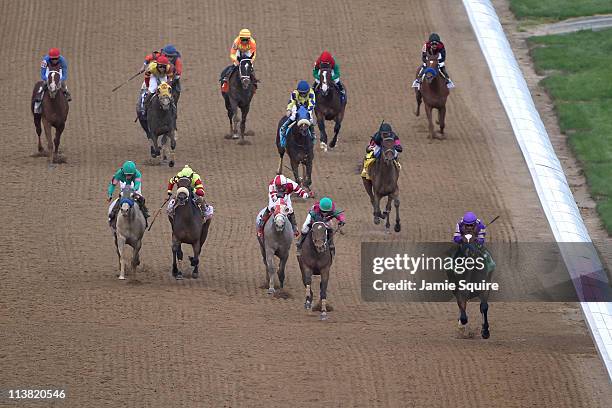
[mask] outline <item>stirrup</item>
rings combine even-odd
[[[448,89],[456,88],[455,87],[455,85],[452,80],[448,79],[446,84]]]
[[[413,88],[420,89],[420,87],[421,83],[420,83],[419,79],[415,79],[413,82],[411,87]]]

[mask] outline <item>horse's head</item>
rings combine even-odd
[[[333,70],[328,63],[322,62],[320,66],[320,72],[319,70],[320,78],[319,76],[321,94],[325,96],[329,91],[333,84],[332,77]]]
[[[131,185],[127,185],[121,189],[120,200],[119,202],[121,214],[125,216],[129,214],[130,210],[133,208],[135,200],[135,193]]]
[[[46,86],[50,97],[54,99],[58,91],[61,87],[61,76],[60,72],[55,70],[50,70],[47,77]]]
[[[287,216],[292,212],[290,207],[286,203],[285,198],[279,198],[275,204],[274,217],[274,222],[275,228],[277,232],[283,231],[287,220]]]
[[[253,72],[253,67],[251,58],[242,58],[239,63],[239,69],[240,79],[243,89],[248,89],[251,84],[251,76]]]
[[[426,65],[425,69],[423,73],[425,80],[430,83],[438,74],[439,54],[435,53],[436,54],[428,54],[426,58]]]
[[[299,131],[302,136],[307,136],[308,132],[311,125],[310,117],[310,113],[308,111],[304,106],[300,106],[296,113],[296,124]]]
[[[177,184],[176,205],[180,206],[185,205],[188,201],[191,194],[191,179],[187,177],[179,177]]]
[[[311,230],[311,236],[312,242],[317,252],[322,253],[327,249],[328,245],[328,228],[324,222],[319,221],[314,223],[313,224]]]
[[[382,132],[381,137],[382,135],[382,157],[386,163],[391,163],[395,158],[396,153],[395,148],[395,141],[393,137],[386,132]]]
[[[167,111],[170,107],[172,103],[173,98],[171,93],[172,89],[168,83],[163,82],[158,86],[157,91],[157,95],[160,105],[162,109]]]

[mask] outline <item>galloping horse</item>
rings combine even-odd
[[[310,124],[310,116],[306,108],[302,106],[297,110],[295,121],[287,131],[286,137],[281,136],[281,128],[288,118],[284,115],[279,121],[277,128],[276,143],[277,148],[280,158],[277,174],[282,174],[283,158],[286,150],[288,152],[292,169],[296,182],[304,187],[309,188],[312,183],[311,177],[312,171],[312,165],[314,156],[312,135],[309,130]],[[303,178],[299,176],[299,167],[302,163],[305,168],[305,174]]]
[[[429,134],[429,138],[437,138],[436,134],[434,130],[433,117],[432,109],[438,109],[438,121],[440,128],[440,138],[444,138],[445,119],[446,109],[446,102],[449,92],[445,79],[440,75],[438,65],[438,54],[427,55],[426,67],[423,71],[420,89],[415,89],[417,107],[415,113],[418,117],[420,113],[420,107],[422,100],[425,104],[425,110],[428,118]]]
[[[48,155],[49,162],[58,163],[63,162],[58,153],[61,135],[65,127],[69,109],[68,103],[63,91],[61,89],[61,72],[52,69],[48,74],[46,82],[40,81],[36,83],[32,94],[31,107],[38,140],[38,153]],[[40,103],[40,109],[36,109],[37,100],[35,101],[37,93],[42,90],[41,87],[45,87],[42,101]],[[44,127],[45,134],[47,141],[47,152],[43,147],[41,141],[41,133],[42,133],[41,120]],[[52,127],[55,127],[55,138],[52,140]]]
[[[473,258],[474,262],[470,263],[464,261],[465,270],[451,269],[446,271],[449,282],[454,282],[457,288],[453,292],[458,306],[460,310],[460,315],[458,321],[458,333],[465,336],[468,322],[468,317],[466,312],[468,300],[477,296],[480,301],[480,310],[483,320],[481,331],[482,338],[487,339],[490,337],[488,318],[488,298],[490,293],[490,289],[470,292],[470,291],[458,289],[459,280],[464,280],[469,283],[473,283],[490,282],[495,265],[488,251],[484,248],[469,242],[472,237],[470,234],[466,234],[467,242],[463,242],[455,254],[455,258]],[[477,263],[477,258],[485,261]],[[467,265],[473,266],[468,269]]]
[[[328,137],[325,128],[325,121],[335,121],[334,130],[334,136],[328,148],[333,148],[336,146],[338,134],[343,120],[346,101],[342,102],[340,91],[331,79],[333,70],[328,64],[322,63],[320,71],[320,84],[315,90],[316,97],[315,114],[317,119],[317,123],[320,133],[320,148],[327,152],[327,145]]]
[[[371,180],[362,178],[365,189],[370,198],[373,209],[374,224],[379,224],[381,218],[386,219],[385,228],[388,232],[390,225],[391,202],[393,201],[396,211],[396,220],[394,230],[399,233],[401,229],[399,210],[400,203],[399,194],[399,188],[398,184],[399,172],[398,164],[395,161],[395,146],[393,137],[384,137],[381,148],[381,157],[377,158],[370,166],[369,173]],[[388,197],[387,204],[384,213],[381,213],[380,206],[380,200],[386,196]]]
[[[191,179],[183,177],[178,180],[176,197],[172,203],[173,207],[173,214],[169,214],[169,218],[172,228],[172,246],[173,258],[172,273],[175,279],[179,280],[183,279],[182,271],[177,268],[177,259],[182,262],[183,258],[183,254],[181,246],[184,243],[191,244],[193,251],[193,257],[189,257],[191,264],[194,268],[191,277],[198,278],[199,270],[198,272],[199,258],[202,247],[206,240],[212,219],[203,219],[199,206],[194,201],[194,196],[191,186]]]
[[[335,231],[323,221],[316,221],[312,226],[302,245],[301,256],[298,256],[298,262],[300,267],[303,283],[306,290],[306,296],[304,308],[308,310],[312,309],[313,293],[311,288],[313,275],[320,275],[320,295],[321,307],[320,320],[327,320],[327,287],[329,279],[330,268],[333,262],[333,257],[328,244],[330,238],[329,233],[332,237]]]
[[[284,286],[285,274],[285,268],[293,239],[293,229],[288,216],[291,210],[286,204],[284,199],[280,198],[276,203],[274,212],[265,224],[263,238],[257,237],[259,242],[264,264],[267,272],[266,276],[269,283],[268,294],[273,294],[275,291],[275,283],[278,278],[281,290]],[[276,270],[274,258],[275,256],[279,258],[279,266]]]
[[[244,139],[246,127],[246,121],[250,106],[251,101],[255,92],[256,84],[252,80],[253,67],[251,59],[247,58],[240,59],[238,68],[233,71],[228,80],[229,86],[229,90],[222,94],[224,99],[228,117],[230,122],[230,133],[224,137],[227,139],[236,139],[241,138],[238,144],[242,145],[250,143]],[[237,127],[238,119],[238,107],[241,111],[240,130],[240,136],[238,136],[238,131]]]
[[[151,156],[155,158],[161,155],[164,162],[170,158],[168,163],[169,167],[174,167],[174,151],[176,147],[175,131],[176,123],[176,106],[172,97],[170,84],[165,83],[161,83],[158,87],[156,94],[151,99],[146,111],[147,119],[147,133],[151,147]]]
[[[125,280],[125,266],[124,251],[126,245],[130,245],[133,249],[133,255],[131,263],[132,268],[135,272],[136,267],[140,264],[139,252],[142,244],[142,238],[144,234],[146,226],[146,221],[144,216],[135,197],[135,193],[132,186],[126,186],[122,189],[119,201],[120,210],[117,216],[116,225],[116,230],[114,231],[115,243],[119,260],[119,267],[120,271],[119,280]]]

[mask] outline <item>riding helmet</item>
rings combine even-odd
[[[388,132],[388,133],[392,132],[392,128],[390,124],[384,122],[380,125],[379,132]]]
[[[326,51],[323,51],[320,57],[320,62],[327,63],[331,64],[333,61],[333,57],[330,52]]]
[[[326,212],[331,211],[333,207],[333,203],[330,197],[323,197],[319,202],[319,206],[321,210]]]
[[[436,33],[431,33],[429,37],[429,42],[441,42],[440,36]]]
[[[59,58],[60,56],[60,52],[59,48],[50,48],[48,52],[49,57],[52,58]]]
[[[278,189],[284,186],[287,182],[287,180],[285,176],[281,175],[277,175],[274,179],[274,184],[277,189]]]
[[[178,55],[178,52],[175,46],[171,44],[169,44],[162,48],[162,53],[167,56],[169,57],[173,57]]]
[[[164,55],[163,54],[159,56],[158,56],[156,61],[158,65],[166,65],[170,63],[168,58]]]
[[[298,92],[301,93],[306,93],[310,90],[310,86],[308,82],[304,80],[302,80],[298,83],[297,88]]]
[[[250,39],[252,35],[249,29],[244,28],[240,31],[239,36],[241,38],[246,38]]]
[[[128,160],[122,165],[122,169],[123,173],[127,175],[131,175],[135,173],[136,171],[136,166],[134,162]]]
[[[194,172],[188,164],[186,165],[185,165],[183,169],[178,173],[178,177],[184,177],[191,178]]]
[[[477,219],[476,215],[473,212],[469,211],[463,215],[463,216],[462,220],[464,224],[469,225],[476,223]]]

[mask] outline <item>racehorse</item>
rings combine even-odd
[[[284,115],[279,121],[277,128],[276,143],[277,148],[280,158],[277,174],[282,174],[283,158],[286,151],[288,152],[292,169],[296,182],[302,186],[308,189],[312,183],[312,165],[314,156],[313,141],[310,131],[310,115],[305,107],[301,106],[297,111],[295,121],[291,127],[287,130],[287,134],[283,141],[281,138],[281,128],[288,118]],[[305,168],[305,174],[303,178],[299,176],[299,167],[301,163]]]
[[[176,108],[171,91],[170,85],[166,83],[161,83],[158,87],[156,94],[152,96],[146,112],[147,132],[151,146],[151,156],[155,158],[161,155],[164,162],[170,158],[168,162],[169,167],[174,167],[174,151],[176,147],[176,140],[175,136],[176,126]]]
[[[488,298],[490,293],[490,289],[482,290],[468,291],[459,289],[459,281],[463,280],[466,282],[480,284],[483,282],[490,282],[495,266],[488,251],[482,247],[469,242],[472,237],[471,233],[464,235],[468,242],[462,242],[454,258],[472,258],[473,262],[462,262],[465,267],[446,270],[449,282],[454,282],[456,288],[453,292],[460,311],[458,322],[458,326],[459,334],[465,335],[467,330],[468,318],[466,311],[468,302],[471,298],[478,297],[480,301],[480,310],[483,320],[481,331],[482,338],[487,339],[490,337],[488,318]],[[477,262],[479,258],[482,262]]]
[[[298,261],[301,272],[303,283],[306,290],[306,297],[304,307],[307,310],[312,309],[313,293],[311,288],[313,275],[320,275],[320,297],[321,305],[320,320],[326,320],[328,308],[327,301],[327,288],[330,270],[333,260],[333,256],[328,244],[332,237],[333,239],[334,230],[322,221],[316,221],[312,226],[302,245],[301,252],[301,256],[298,256]]]
[[[255,92],[256,85],[252,79],[253,69],[253,65],[250,58],[242,58],[239,63],[238,69],[234,69],[228,80],[229,88],[227,92],[222,93],[224,99],[228,117],[230,122],[230,133],[225,136],[226,139],[236,139],[240,138],[239,145],[250,144],[245,138],[246,122],[247,116],[250,108],[250,104]],[[238,107],[241,111],[240,130],[240,136],[238,136]]]
[[[194,200],[194,194],[191,188],[191,180],[186,177],[181,177],[177,182],[178,187],[175,199],[172,203],[172,213],[168,214],[172,229],[172,246],[173,258],[172,273],[175,279],[179,280],[183,279],[182,271],[177,268],[177,259],[182,262],[183,258],[183,254],[181,246],[184,243],[191,244],[193,251],[193,257],[189,257],[191,264],[194,268],[191,277],[195,279],[198,278],[199,272],[198,267],[200,254],[207,237],[212,219],[204,219],[198,206]]]
[[[322,63],[320,70],[320,84],[315,90],[316,97],[315,114],[317,119],[317,123],[320,133],[320,148],[327,152],[328,144],[327,146],[328,137],[325,128],[325,121],[335,121],[334,130],[334,136],[328,148],[333,148],[336,146],[338,134],[343,120],[346,102],[341,100],[341,92],[332,80],[332,69],[328,64]]]
[[[395,161],[395,146],[393,137],[387,137],[383,139],[381,150],[381,155],[370,165],[369,172],[371,180],[362,178],[365,189],[370,198],[373,209],[374,224],[379,224],[381,218],[386,219],[385,229],[388,231],[390,227],[390,222],[391,202],[393,201],[396,211],[396,220],[394,228],[395,232],[400,232],[401,228],[399,210],[400,205],[398,179],[399,177],[399,165]],[[388,197],[387,204],[384,213],[381,213],[380,206],[380,200],[386,196]]]
[[[32,94],[31,107],[38,140],[38,150],[39,154],[47,155],[50,163],[60,163],[64,161],[58,154],[61,135],[64,130],[69,110],[69,105],[64,93],[61,89],[61,72],[54,70],[48,72],[47,81],[40,81],[36,83]],[[42,147],[41,139],[42,127],[44,127],[45,134],[47,141],[47,151]],[[36,95],[44,90],[44,93],[40,105],[40,109],[36,109]],[[55,138],[52,138],[52,127],[55,128]]]
[[[119,267],[120,271],[119,280],[125,280],[125,266],[126,262],[124,256],[125,245],[130,245],[133,249],[133,255],[131,263],[132,270],[135,271],[136,267],[140,264],[139,252],[142,244],[142,240],[146,226],[146,221],[144,216],[135,197],[135,193],[131,185],[127,185],[122,188],[119,200],[120,209],[116,221],[116,228],[114,232],[115,243],[119,260]]]
[[[284,286],[285,274],[285,268],[293,239],[293,229],[288,216],[292,210],[286,204],[284,198],[277,199],[274,212],[266,222],[264,229],[264,233],[263,238],[257,237],[259,242],[264,264],[267,272],[266,276],[269,283],[268,294],[273,294],[275,291],[275,284],[278,278],[281,290]],[[274,259],[275,255],[279,260],[279,266],[277,271]]]
[[[417,104],[415,115],[419,117],[421,101],[425,103],[425,110],[428,118],[429,138],[437,138],[433,122],[433,109],[438,109],[438,121],[440,128],[440,139],[444,138],[445,119],[446,109],[446,101],[449,94],[449,90],[446,84],[446,80],[442,76],[439,71],[438,62],[438,53],[427,56],[426,66],[422,75],[420,89],[415,89],[416,100]]]

